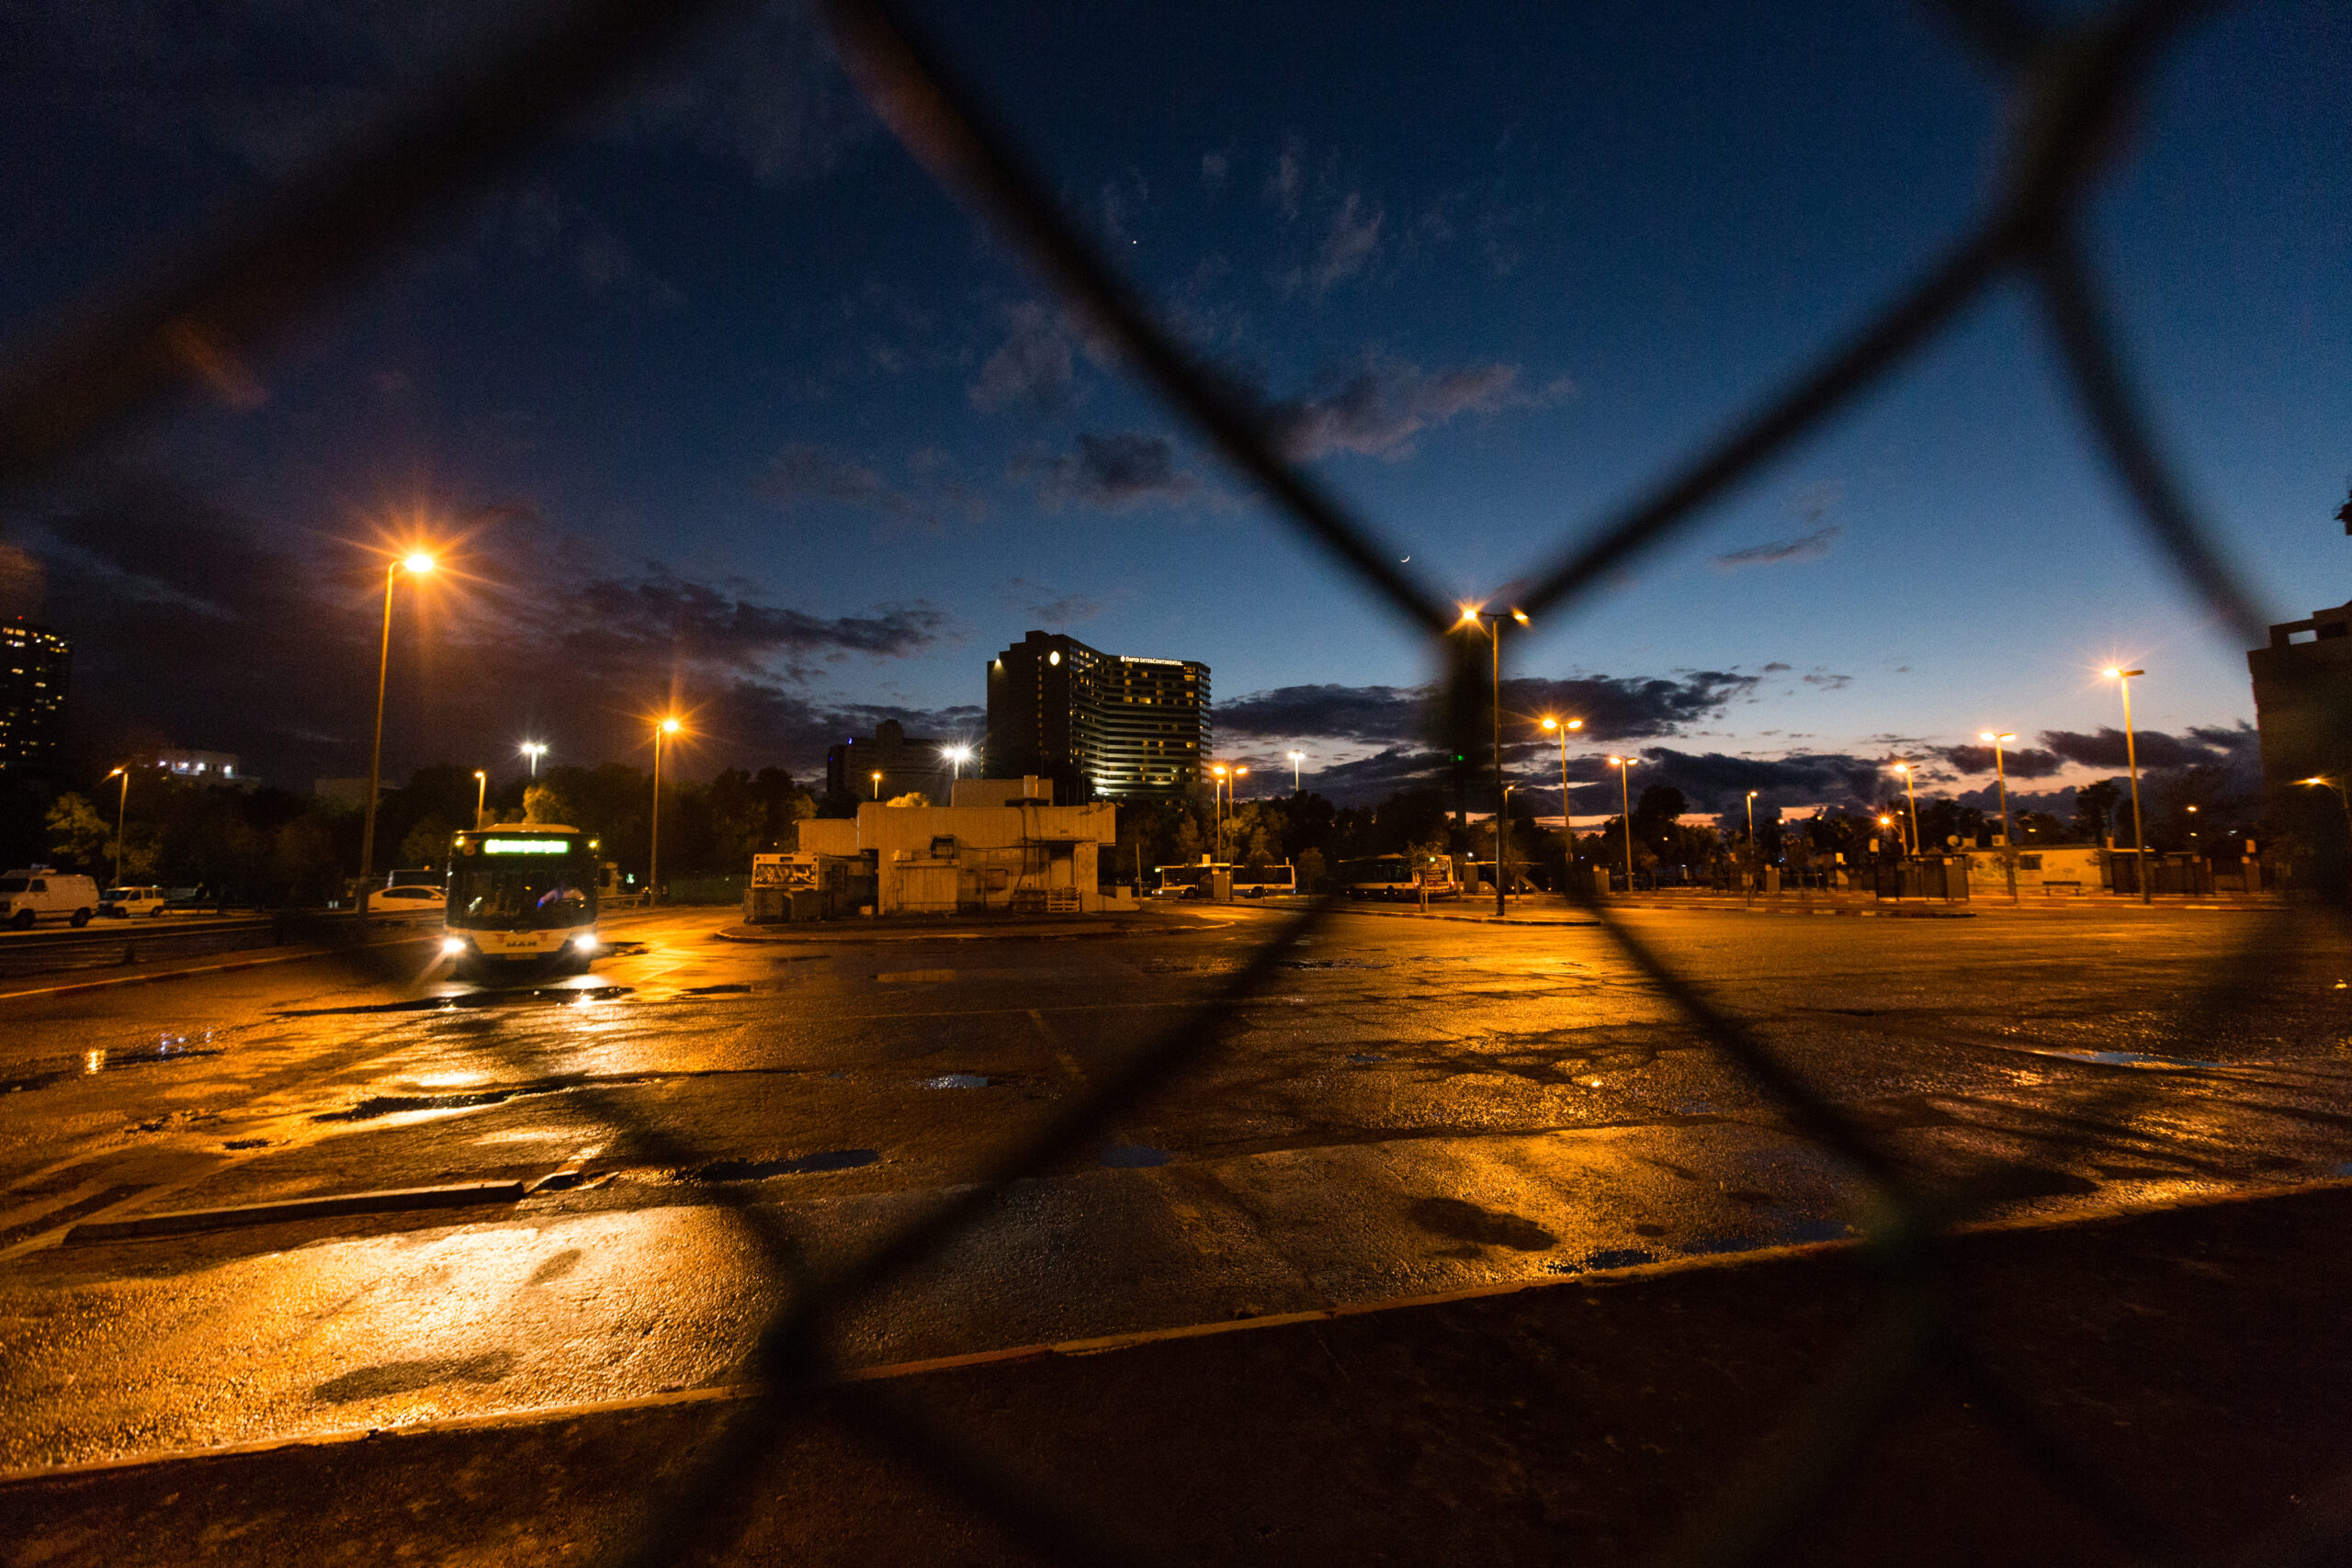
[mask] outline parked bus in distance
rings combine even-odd
[[[519,824],[458,832],[450,856],[442,950],[461,974],[476,975],[537,970],[584,972],[601,945],[596,928],[600,866],[596,856],[599,841],[579,829],[561,825]]]
[[[1451,861],[1444,857],[1429,857],[1417,868],[1413,860],[1399,853],[1341,862],[1339,874],[1340,887],[1351,899],[1417,900],[1425,895],[1430,898],[1459,897],[1461,889],[1455,879]]]
[[[1199,863],[1183,863],[1153,867],[1155,885],[1150,890],[1153,897],[1185,898],[1190,897],[1205,897],[1210,874],[1218,869],[1230,869]]]
[[[1296,874],[1294,866],[1286,862],[1277,865],[1236,866],[1232,868],[1231,889],[1233,897],[1252,899],[1292,895],[1296,892]]]

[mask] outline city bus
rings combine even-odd
[[[1461,890],[1449,858],[1429,857],[1417,868],[1412,859],[1400,853],[1344,861],[1340,865],[1339,880],[1340,887],[1351,899],[1416,900],[1425,896],[1430,898],[1459,897]]]
[[[596,928],[600,875],[599,840],[574,828],[551,824],[514,824],[456,833],[449,863],[442,951],[460,973],[480,974],[537,970],[584,972],[601,945]]]

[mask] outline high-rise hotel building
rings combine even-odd
[[[1069,805],[1091,799],[1180,798],[1199,784],[1210,743],[1210,667],[1198,661],[1105,654],[1065,635],[1034,631],[989,661],[986,775],[1000,778],[1037,775],[1056,780],[1056,801]]]
[[[71,656],[68,641],[52,631],[20,621],[0,621],[0,768],[45,764],[56,761],[64,743],[65,706]]]

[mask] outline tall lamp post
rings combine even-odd
[[[1554,716],[1545,716],[1540,721],[1542,728],[1555,734],[1559,746],[1561,779],[1562,837],[1566,849],[1564,875],[1573,878],[1575,859],[1575,847],[1569,795],[1568,763],[1566,743],[1568,732],[1581,729],[1585,723],[1580,717],[1563,721]]]
[[[1629,771],[1633,759],[1612,755],[1607,761],[1610,765],[1617,768],[1621,774],[1621,802],[1623,806],[1622,824],[1625,847],[1625,859],[1628,896],[1633,891],[1634,862],[1630,807]]]
[[[1302,794],[1301,767],[1305,754],[1297,750],[1291,750],[1287,755],[1293,764],[1294,772],[1294,795]]]
[[[130,773],[126,766],[118,768],[108,774],[107,778],[121,777],[121,783],[119,802],[117,832],[115,836],[113,861],[113,882],[116,886],[121,886],[124,840],[124,828],[127,811],[127,795]]]
[[[400,573],[404,570],[413,577],[422,577],[435,569],[433,556],[418,550],[390,563],[387,570],[373,741],[363,825],[362,861],[360,870],[360,917],[364,922],[370,912],[377,801],[380,782],[381,744],[389,661],[390,633],[394,586]]]
[[[945,750],[942,756],[951,763],[951,783],[960,780],[960,768],[972,758],[973,750],[969,746],[960,744]]]
[[[537,761],[548,749],[545,743],[526,741],[519,748],[519,751],[528,759],[530,775],[535,781]]]
[[[1503,871],[1505,836],[1507,832],[1507,792],[1500,737],[1499,673],[1499,638],[1503,617],[1475,606],[1464,606],[1461,625],[1476,625],[1487,631],[1491,643],[1490,688],[1491,692],[1490,713],[1492,734],[1494,784],[1496,788],[1496,912],[1498,917],[1507,917]],[[1512,609],[1509,617],[1523,626],[1532,624],[1523,610]]]
[[[487,773],[485,770],[475,770],[474,774],[478,786],[476,826],[477,831],[485,826]]]
[[[2016,873],[2016,851],[2007,793],[2003,748],[2004,743],[2016,738],[2015,733],[1981,732],[1981,739],[1994,746],[1996,765],[1996,778],[2001,813],[2004,864],[2008,892],[2013,905],[2019,902]]]
[[[1754,802],[1758,792],[1751,789],[1745,794],[1747,827],[1747,859],[1749,863],[1743,880],[1744,906],[1752,903],[1753,886],[1756,879],[1757,842],[1754,812]]]
[[[1909,827],[1909,853],[1916,858],[1921,853],[1920,836],[1916,800],[1916,774],[1908,762],[1897,762],[1895,768],[1905,778],[1908,801]]]
[[[2136,746],[2129,697],[2129,680],[2145,674],[2143,669],[2109,668],[2103,672],[2108,676],[2118,680],[2121,695],[2133,816],[2135,869],[2143,904],[2152,904],[2152,886],[2145,858],[2141,801],[2136,762]]]
[[[1213,865],[1222,859],[1224,832],[1224,791],[1229,770],[1226,764],[1212,764],[1210,770],[1212,775],[1213,816],[1216,838],[1210,862]]]
[[[662,763],[665,739],[679,733],[683,724],[676,716],[662,717],[655,727],[652,784],[652,810],[650,826],[647,903],[649,908],[657,903],[659,895],[658,857]]]

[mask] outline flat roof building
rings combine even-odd
[[[2346,842],[2346,822],[2335,795],[2327,789],[2298,785],[2300,780],[2321,775],[2339,787],[2352,787],[2352,604],[2316,611],[2307,619],[2271,626],[2267,646],[2248,651],[2268,819],[2296,834],[2312,863],[2315,886],[2333,897],[2342,895],[2352,863]]]
[[[1053,780],[1063,801],[1182,797],[1197,787],[1211,742],[1209,667],[1201,661],[1106,654],[1066,635],[1034,630],[991,660],[988,671],[989,735],[985,771],[991,779],[1035,774]]]
[[[56,762],[63,748],[71,649],[65,638],[50,629],[19,620],[0,623],[0,769]]]

